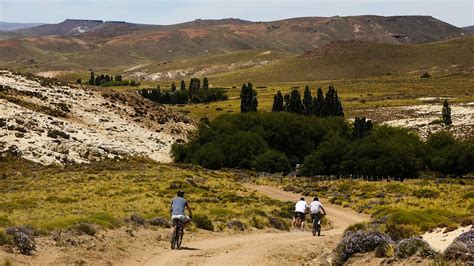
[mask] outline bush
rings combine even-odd
[[[193,216],[193,221],[197,228],[206,230],[210,231],[214,231],[214,226],[212,223],[212,222],[207,216],[203,215],[195,215],[197,216]]]
[[[420,78],[425,79],[430,79],[431,77],[432,76],[428,73],[427,72],[423,73],[420,77]]]
[[[273,150],[267,150],[267,151],[257,156],[254,161],[254,166],[257,171],[262,172],[267,172],[271,173],[280,172],[288,172],[290,169],[290,164],[287,158],[283,153]]]
[[[95,236],[97,233],[97,231],[93,224],[92,224],[85,222],[81,222],[77,224],[74,227],[77,232],[81,234],[85,234],[91,236]]]
[[[137,214],[132,214],[130,217],[130,221],[135,224],[139,225],[143,225],[147,222],[146,221],[141,215]]]
[[[170,228],[171,226],[170,222],[166,219],[161,217],[155,217],[147,221],[152,225],[166,228]]]
[[[268,221],[271,227],[275,228],[275,229],[288,231],[290,227],[289,226],[285,221],[279,218],[274,217],[270,217],[269,216]]]
[[[434,257],[437,253],[430,247],[428,243],[420,238],[407,238],[402,240],[397,244],[397,245],[395,253],[398,258],[407,258],[416,255],[423,257]]]
[[[474,260],[474,229],[464,233],[457,237],[448,247],[445,251],[443,255],[445,259],[452,260],[461,260],[466,262]]]
[[[440,193],[437,191],[432,190],[428,189],[419,189],[421,190],[417,190],[413,191],[412,195],[418,198],[434,198],[438,197]]]
[[[17,247],[21,254],[26,255],[32,255],[32,253],[35,249],[36,248],[34,240],[34,238],[31,238],[26,234],[22,232],[18,232],[13,235],[13,241],[16,247]]]
[[[10,237],[3,231],[0,231],[0,246],[5,245],[11,243]]]
[[[34,251],[36,247],[35,245],[34,232],[33,230],[23,226],[19,226],[17,227],[10,227],[5,230],[5,233],[11,236],[13,244],[17,247],[21,254],[27,255],[31,255],[33,251]]]
[[[252,216],[251,221],[251,225],[256,228],[259,229],[263,229],[268,225],[266,219],[260,216]]]
[[[382,258],[385,257],[392,257],[394,254],[394,247],[392,244],[386,243],[381,245],[380,244],[377,248],[376,246],[375,253],[376,257]]]
[[[385,232],[393,239],[391,240],[398,241],[407,238],[408,238],[416,236],[422,231],[418,225],[408,224],[401,224],[390,222],[386,224],[386,228]]]
[[[230,229],[238,230],[243,231],[246,229],[246,225],[242,222],[238,220],[234,220],[232,221],[228,223],[227,222],[227,227]]]
[[[335,251],[334,262],[335,265],[343,265],[350,257],[352,255],[356,253],[361,253],[373,251],[379,246],[393,243],[389,236],[380,231],[376,230],[360,230],[353,233],[349,233],[343,237],[341,241],[338,244]]]

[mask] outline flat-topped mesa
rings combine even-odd
[[[62,22],[77,22],[94,23],[104,23],[104,21],[102,20],[97,20],[81,19],[67,19]]]

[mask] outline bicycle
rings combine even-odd
[[[184,222],[180,219],[178,219],[176,223],[176,225],[174,233],[172,237],[171,246],[172,249],[179,249],[181,246],[182,241],[184,233]]]
[[[313,224],[312,232],[313,236],[316,236],[316,233],[319,237],[321,234],[321,224],[322,216],[324,215],[316,214],[313,218],[312,220]]]

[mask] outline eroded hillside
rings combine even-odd
[[[5,70],[0,72],[0,152],[13,154],[35,162],[44,164],[63,163],[85,163],[99,159],[138,155],[147,156],[157,161],[167,162],[171,160],[169,153],[172,142],[186,140],[187,132],[194,127],[190,120],[167,109],[143,99],[132,91],[125,92],[103,89],[77,88],[32,76],[19,75]]]

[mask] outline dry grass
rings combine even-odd
[[[30,164],[20,160],[2,158],[0,162],[0,168],[5,175],[0,185],[0,228],[15,225],[28,225],[46,232],[56,229],[71,228],[82,222],[97,224],[103,227],[111,228],[123,224],[123,218],[136,213],[146,218],[158,216],[168,218],[169,202],[179,189],[185,190],[195,214],[208,216],[218,228],[225,228],[225,224],[235,218],[251,226],[252,216],[268,217],[277,215],[287,208],[287,204],[251,193],[234,181],[236,176],[231,173],[206,170],[198,167],[185,167],[155,163],[145,159],[130,159],[122,161],[104,161],[89,165],[79,165],[60,167],[43,167]],[[262,212],[257,211],[264,207]]]

